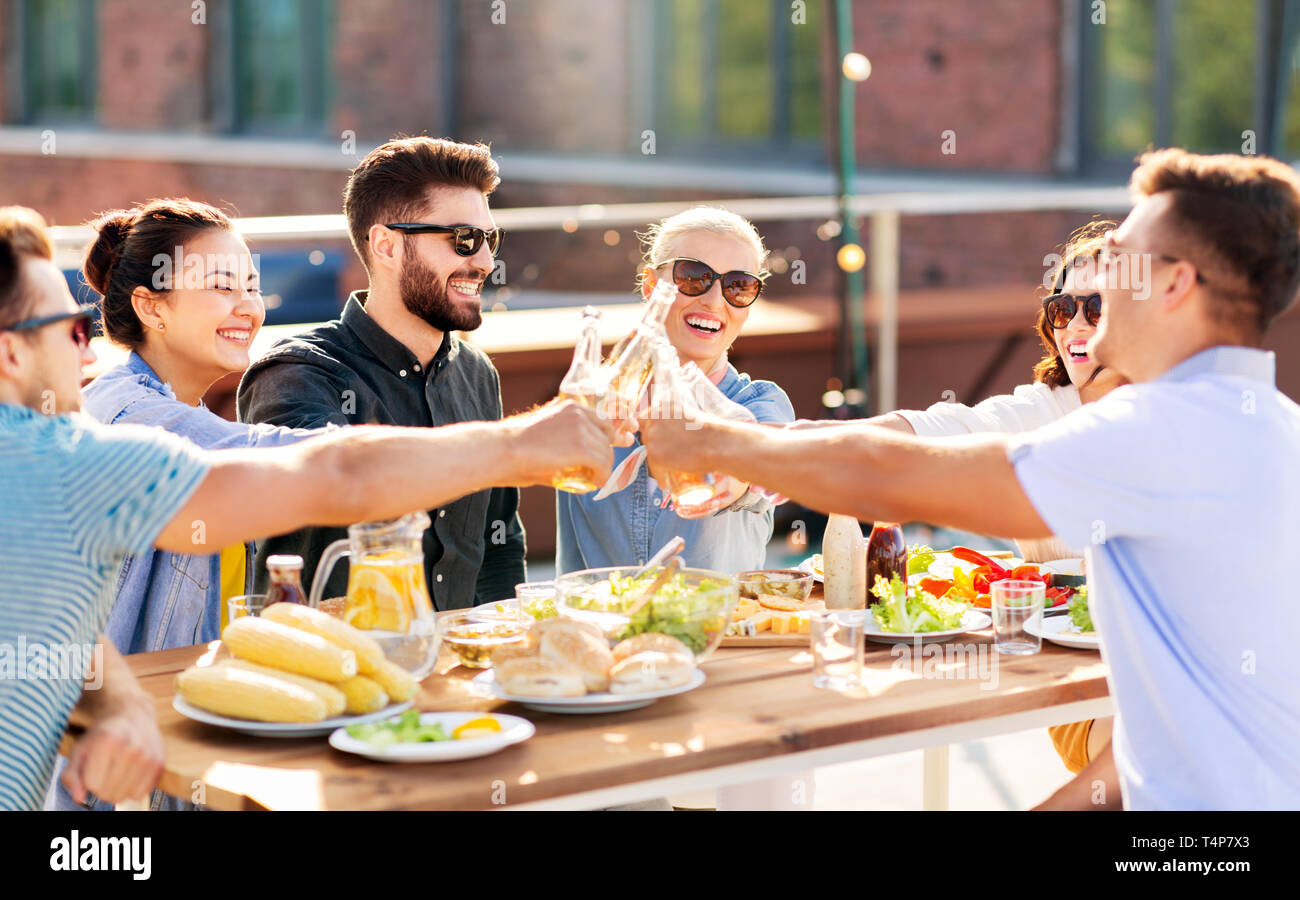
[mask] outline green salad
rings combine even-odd
[[[421,724],[419,712],[411,708],[398,717],[382,721],[345,726],[347,733],[352,737],[378,748],[400,743],[413,743],[451,740],[453,736],[447,733],[440,721],[430,725]]]
[[[1076,590],[1069,604],[1068,613],[1072,624],[1082,632],[1092,632],[1096,630],[1091,617],[1088,605],[1087,588],[1081,587]]]
[[[653,598],[633,614],[627,626],[611,636],[614,640],[622,640],[644,632],[659,632],[678,638],[695,653],[702,653],[725,628],[729,601],[734,599],[734,589],[730,583],[719,579],[703,578],[694,583],[679,572],[673,579],[659,589]],[[624,612],[635,606],[644,591],[655,579],[657,573],[651,573],[634,580],[628,576],[612,575],[608,581],[608,596],[603,593],[604,583],[592,585],[589,590],[568,595],[565,602],[573,608],[602,612]]]
[[[908,575],[921,574],[928,572],[929,566],[934,562],[937,555],[933,549],[923,544],[910,549],[908,553]]]
[[[871,592],[880,602],[870,607],[877,624],[886,632],[900,634],[922,633],[958,629],[969,604],[958,600],[936,597],[914,585],[907,585],[895,574],[888,584],[878,575]]]

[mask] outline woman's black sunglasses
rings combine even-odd
[[[672,275],[674,283],[680,292],[687,296],[700,296],[706,293],[716,281],[721,281],[723,298],[733,307],[745,308],[751,305],[762,293],[763,281],[756,275],[738,269],[720,274],[702,261],[691,258],[673,258],[661,264],[673,263]]]
[[[490,254],[496,256],[502,241],[503,231],[499,228],[486,231],[477,227],[465,225],[447,226],[423,223],[396,223],[383,226],[407,234],[443,233],[453,235],[455,252],[462,257],[469,257],[474,255],[486,239]]]
[[[89,346],[93,322],[96,312],[96,307],[92,305],[83,305],[77,311],[44,317],[28,319],[0,329],[0,331],[10,331],[17,332],[30,331],[69,320],[72,324],[71,336],[80,349],[84,349]]]
[[[1046,320],[1053,330],[1067,327],[1076,314],[1078,304],[1083,303],[1085,320],[1089,325],[1096,327],[1100,321],[1102,308],[1102,299],[1100,293],[1094,293],[1084,296],[1079,296],[1062,293],[1055,293],[1045,298],[1042,302]]]

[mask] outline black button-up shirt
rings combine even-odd
[[[238,390],[239,420],[300,428],[320,428],[329,425],[379,424],[403,426],[438,426],[469,421],[498,420],[503,416],[498,374],[485,353],[447,333],[427,370],[408,348],[381,328],[364,310],[367,291],[354,291],[339,319],[278,342],[246,371]],[[464,608],[513,596],[515,584],[525,581],[525,535],[518,514],[519,492],[514,488],[496,488],[468,495],[429,513],[432,523],[423,544],[428,585],[437,610]],[[309,590],[319,557],[330,542],[347,537],[345,528],[312,528],[258,542],[255,587],[262,592],[268,583],[265,561],[269,554],[288,553],[304,557],[303,583]],[[332,573],[323,597],[346,594],[346,568],[341,562]]]

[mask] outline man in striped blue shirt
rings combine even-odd
[[[548,484],[553,473],[569,466],[590,466],[606,478],[611,467],[613,430],[595,414],[563,400],[511,419],[434,428],[353,427],[284,448],[208,453],[160,429],[124,425],[104,426],[80,414],[80,369],[95,359],[89,348],[90,312],[77,308],[52,256],[42,218],[30,209],[0,208],[0,563],[0,809],[36,809],[42,804],[66,723],[75,706],[85,715],[86,731],[71,751],[62,780],[78,803],[90,792],[111,804],[146,795],[156,784],[164,758],[152,700],[137,684],[119,654],[100,633],[109,616],[115,578],[125,556],[151,547],[189,553],[301,528],[394,518],[417,509],[436,508],[466,494],[498,486]]]

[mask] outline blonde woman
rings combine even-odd
[[[729,363],[728,351],[742,331],[751,309],[762,293],[767,252],[754,225],[734,213],[710,207],[695,207],[652,226],[643,237],[646,250],[640,275],[640,289],[647,299],[661,278],[672,279],[679,291],[664,326],[682,362],[695,362],[727,398],[747,409],[761,423],[785,424],[794,421],[793,407],[784,391],[772,382],[752,379]],[[621,471],[627,486],[598,501],[595,494],[557,493],[557,571],[561,573],[594,567],[641,564],[675,535],[687,540],[683,558],[687,565],[729,572],[762,568],[773,522],[773,504],[743,483],[728,478],[721,512],[701,519],[684,519],[665,507],[665,491],[644,465],[632,471],[625,465],[641,445],[635,440],[630,447],[616,448],[616,471]]]
[[[679,290],[664,327],[682,362],[694,362],[728,399],[746,408],[761,423],[788,424],[795,416],[787,394],[773,382],[753,379],[730,364],[727,353],[742,332],[753,305],[762,294],[768,253],[755,226],[737,214],[710,207],[695,207],[651,226],[642,238],[645,252],[639,278],[642,295],[647,299],[660,279],[671,279]],[[674,535],[685,538],[684,561],[687,565],[732,573],[762,567],[773,528],[773,504],[746,484],[729,478],[719,512],[703,518],[685,519],[665,507],[665,491],[644,465],[631,470],[640,444],[635,440],[631,446],[615,448],[615,469],[626,486],[598,501],[595,494],[557,493],[557,570],[561,573],[587,568],[642,564]],[[808,773],[802,791],[793,790],[789,779],[774,779],[722,789],[717,794],[718,809],[759,809],[792,808],[790,797],[803,795],[810,806],[813,783]],[[637,805],[639,809],[667,809],[667,800]]]

